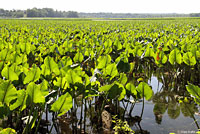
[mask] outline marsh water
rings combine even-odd
[[[172,133],[179,134],[183,134],[188,133],[186,134],[196,133],[198,130],[198,122],[200,121],[200,117],[198,114],[199,110],[197,105],[193,102],[183,103],[179,103],[179,98],[185,93],[184,89],[183,91],[177,87],[180,90],[170,89],[166,90],[164,85],[158,80],[156,76],[152,76],[148,81],[148,84],[152,86],[152,90],[154,91],[154,95],[150,101],[144,101],[144,111],[142,115],[142,120],[138,124],[134,117],[140,116],[143,108],[143,102],[141,101],[136,103],[131,113],[131,117],[129,112],[131,109],[131,105],[128,106],[124,115],[124,118],[128,123],[131,129],[135,131],[135,133],[142,133],[147,134],[145,133],[156,134],[168,134]],[[94,122],[95,108],[94,99],[91,102],[91,108],[88,103],[87,105],[83,105],[83,109],[87,108],[86,113],[81,112],[81,101],[76,110],[76,115],[72,116],[67,115],[63,116],[58,120],[56,124],[50,121],[53,119],[51,114],[47,115],[51,125],[49,125],[48,130],[52,129],[51,133],[61,133],[65,134],[82,133],[89,133],[87,134],[96,133],[108,133],[110,134],[114,132],[111,128],[109,131],[102,131],[102,129],[98,129],[98,122]],[[120,102],[120,106],[123,112],[124,104]],[[45,114],[44,117],[45,119]]]

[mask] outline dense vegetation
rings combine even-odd
[[[47,132],[51,133],[53,126],[57,131],[56,122],[61,121],[68,115],[72,118],[71,126],[75,134],[78,129],[85,131],[86,117],[91,119],[92,125],[99,129],[106,124],[101,117],[108,111],[117,118],[124,120],[124,115],[128,112],[131,116],[131,110],[127,112],[127,105],[131,105],[132,110],[136,102],[141,99],[144,105],[144,100],[150,100],[154,93],[147,81],[154,75],[170,90],[177,90],[182,91],[179,98],[182,102],[192,94],[196,103],[199,104],[200,65],[200,24],[198,19],[188,20],[180,20],[128,21],[97,21],[33,20],[0,20],[0,117],[2,129],[10,127],[21,133],[37,132],[43,122],[43,126],[47,126]],[[52,115],[53,125],[48,130],[48,124],[45,124],[43,120],[49,121],[49,115]],[[161,81],[167,77],[174,83],[171,85],[166,81]],[[81,112],[79,117],[76,116],[78,107]],[[120,103],[124,103],[124,110],[121,110]],[[177,83],[181,83],[182,87],[177,89]],[[140,122],[142,117],[143,111],[137,121]],[[11,131],[11,129],[5,129],[2,131]],[[78,120],[75,124],[72,120]],[[122,125],[121,120],[117,121]],[[85,113],[90,113],[88,117]],[[114,130],[119,130],[116,126]],[[112,127],[107,125],[108,128]]]
[[[55,17],[60,18],[58,17],[67,18],[77,18],[79,17],[77,12],[73,11],[67,11],[69,12],[62,11],[58,11],[51,8],[44,8],[40,9],[36,8],[31,8],[33,9],[21,10],[8,10],[0,9],[0,17],[14,18],[29,17]]]

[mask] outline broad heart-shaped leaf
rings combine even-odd
[[[143,93],[145,98],[147,100],[148,100],[152,97],[153,93],[153,91],[150,86],[146,83],[144,82],[140,82],[140,83],[137,87],[136,89],[141,97],[143,97]]]
[[[52,111],[60,113],[57,115],[60,116],[66,113],[66,112],[72,108],[72,98],[70,94],[68,93],[67,93],[63,95],[58,98],[58,100],[53,103],[51,109]]]
[[[45,102],[45,98],[42,93],[39,86],[37,85],[33,82],[32,82],[28,84],[27,88],[26,92],[27,90],[28,97],[28,101],[30,101],[30,103],[44,103]]]
[[[69,86],[68,82],[66,78],[67,77],[57,77],[56,79],[58,80],[53,82],[55,86],[59,87],[63,89],[67,89]]]
[[[106,67],[111,61],[111,59],[110,55],[105,55],[107,56],[103,56],[99,57],[97,61],[98,61],[98,66],[97,67],[98,69],[102,69]]]
[[[124,86],[126,84],[127,80],[126,74],[122,73],[120,73],[119,83],[123,84]]]
[[[7,66],[9,65],[5,66],[1,73],[3,77],[4,77],[8,80],[15,81],[13,80],[18,80],[18,76],[11,67],[9,67]]]
[[[136,96],[137,94],[136,88],[132,83],[128,83],[126,86],[126,88],[131,94]]]
[[[154,57],[154,52],[152,48],[148,47],[147,46],[144,57]]]
[[[44,63],[45,67],[42,68],[46,70],[45,76],[46,75],[51,75],[49,74],[53,72],[57,75],[61,74],[60,73],[58,66],[58,64],[53,60],[54,59],[49,56],[47,56],[44,61]]]
[[[25,104],[26,100],[26,92],[23,88],[22,90],[18,90],[17,93],[17,101],[13,104],[10,106],[10,109],[11,111],[19,107],[20,106],[22,106],[21,110],[23,110],[26,106],[26,102]]]
[[[126,91],[123,85],[116,82],[110,85],[105,85],[99,88],[99,92],[105,92],[108,96],[108,98],[113,99],[118,98],[118,100],[120,100],[124,98],[126,94]]]
[[[17,134],[17,133],[14,129],[10,128],[6,128],[2,130],[0,130],[0,134]]]
[[[118,40],[120,39],[116,39],[114,43],[114,46],[116,46],[117,50],[121,50],[122,49],[122,45],[120,41]]]
[[[82,62],[84,58],[82,54],[83,53],[77,52],[73,59],[75,64],[76,63],[78,62],[81,63]]]
[[[8,105],[9,105],[9,103],[13,100],[17,98],[17,91],[15,87],[11,84],[11,81],[10,81],[6,80],[8,81],[3,81],[0,85],[0,103],[4,104],[4,103]]]
[[[194,85],[190,83],[186,86],[187,91],[191,94],[191,95],[195,97],[195,102],[200,105],[200,87]]]
[[[46,80],[42,80],[44,81],[39,85],[38,85],[44,97],[45,96],[49,94],[48,86],[48,82]]]
[[[184,63],[190,66],[192,66],[196,64],[196,60],[195,56],[192,56],[194,55],[190,52],[185,53],[183,55],[183,59]]]
[[[28,71],[24,80],[24,84],[26,84],[30,82],[37,82],[35,81],[39,80],[41,72],[39,68],[37,67],[32,68],[29,72]]]
[[[123,85],[118,83],[114,83],[116,84],[112,84],[114,85],[109,89],[108,96],[111,100],[112,99],[118,98],[118,100],[121,100],[125,97],[126,91]]]
[[[66,73],[65,77],[67,81],[69,84],[82,83],[82,78],[76,73],[72,70],[70,70]]]
[[[120,60],[117,64],[117,68],[119,72],[125,72],[126,73],[130,71],[130,64],[123,59],[125,58],[121,59]]]
[[[119,75],[117,68],[117,66],[113,63],[111,64],[109,64],[104,70],[105,75],[109,75],[111,78],[110,79],[114,78],[114,77]]]
[[[173,65],[177,64],[175,63],[181,64],[182,62],[182,56],[179,50],[177,49],[175,49],[171,51],[169,55],[169,62]]]

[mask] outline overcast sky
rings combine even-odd
[[[40,8],[48,7],[63,11],[69,11],[69,10],[81,12],[103,12],[124,13],[199,13],[200,11],[200,0],[97,0],[45,0],[1,0],[0,4],[0,8],[13,10],[11,9],[26,9],[35,7]]]

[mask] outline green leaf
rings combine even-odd
[[[126,73],[130,71],[130,65],[127,61],[126,63],[123,57],[121,60],[120,58],[120,60],[117,64],[117,68],[119,72],[123,72]]]
[[[137,91],[136,88],[132,83],[128,83],[126,86],[126,89],[132,94],[136,96],[137,95]]]
[[[28,84],[27,89],[27,91],[26,89],[29,99],[30,103],[44,103],[45,102],[45,98],[42,93],[39,86],[32,82]]]
[[[109,64],[105,69],[104,71],[105,75],[108,75],[112,77],[110,79],[114,78],[114,77],[119,75],[117,68],[117,66],[113,63],[114,64]]]
[[[169,62],[173,65],[177,64],[175,63],[181,64],[182,62],[182,56],[179,50],[177,49],[175,49],[171,51],[169,55]]]
[[[33,67],[35,68],[31,68],[31,70],[29,72],[28,71],[24,80],[24,84],[26,84],[30,82],[37,82],[35,81],[39,80],[41,72],[39,68],[37,67]]]
[[[67,89],[69,86],[68,82],[66,77],[57,77],[56,79],[58,80],[53,82],[55,86],[59,87],[63,89]]]
[[[110,88],[108,92],[108,96],[111,100],[112,99],[118,98],[118,100],[122,100],[125,96],[126,94],[126,90],[125,90],[123,85],[118,83],[114,83],[116,84],[113,84],[111,88]]]
[[[154,57],[154,52],[152,48],[148,47],[146,49],[145,56],[143,57]]]
[[[2,130],[1,129],[0,134],[17,134],[15,130],[11,128],[6,128]]]
[[[112,86],[113,85],[105,85],[103,86],[98,89],[100,93],[101,92],[108,92],[109,90]]]
[[[8,105],[9,105],[9,103],[13,100],[17,98],[17,91],[15,87],[11,84],[11,81],[3,81],[0,85],[0,103],[4,104],[4,103]]]
[[[141,97],[143,97],[144,94],[145,99],[148,100],[153,96],[153,91],[150,86],[146,83],[144,82],[140,82],[140,83],[136,89]]]
[[[99,88],[99,92],[105,92],[108,96],[108,98],[113,99],[118,98],[118,100],[120,100],[124,98],[126,94],[126,90],[125,90],[123,85],[116,82],[117,83],[115,83],[111,85],[105,85]]]
[[[83,53],[77,52],[73,59],[75,63],[79,62],[80,64],[82,62],[84,58],[82,54]]]
[[[13,80],[18,80],[18,76],[11,67],[9,67],[7,66],[9,65],[5,66],[1,73],[3,77],[4,77],[8,80],[15,81]]]
[[[67,72],[65,77],[67,81],[69,84],[82,83],[82,78],[76,73],[72,70],[69,70],[68,73]],[[65,83],[60,83],[63,84]]]
[[[122,45],[120,41],[118,40],[120,39],[116,39],[114,43],[115,47],[116,45],[117,50],[121,50],[122,49]]]
[[[124,85],[125,85],[128,79],[127,80],[126,74],[122,73],[120,73],[119,83],[123,84]]]
[[[52,111],[60,113],[57,115],[60,116],[64,114],[69,110],[72,108],[72,98],[70,94],[68,93],[66,93],[66,94],[59,97],[58,100],[53,103],[51,109]]]
[[[195,102],[200,105],[200,87],[194,85],[190,83],[186,86],[187,91],[191,94],[191,95],[195,97]]]
[[[190,52],[185,53],[183,55],[183,59],[184,63],[190,66],[194,66],[196,64],[196,60],[195,56],[192,56],[194,55]]]
[[[111,62],[111,58],[110,55],[105,55],[107,56],[103,56],[99,57],[97,61],[98,61],[98,66],[97,67],[98,69],[102,69],[106,67],[107,67],[107,65]]]
[[[38,85],[44,97],[45,96],[49,94],[48,86],[48,82],[46,80],[42,80],[44,81],[39,85]]]
[[[19,106],[23,106],[22,109],[22,110],[26,107],[26,103],[24,102],[26,102],[26,98],[24,97],[26,97],[26,93],[24,89],[20,90],[18,90],[17,93],[17,101],[13,104],[10,106],[10,109],[11,111],[19,107]]]
[[[53,72],[57,75],[61,74],[60,73],[58,66],[58,64],[55,64],[57,63],[53,60],[54,59],[49,56],[47,56],[44,61],[44,63],[45,67],[43,67],[43,71],[44,69],[47,70],[45,74],[46,75],[51,75],[49,74]]]

